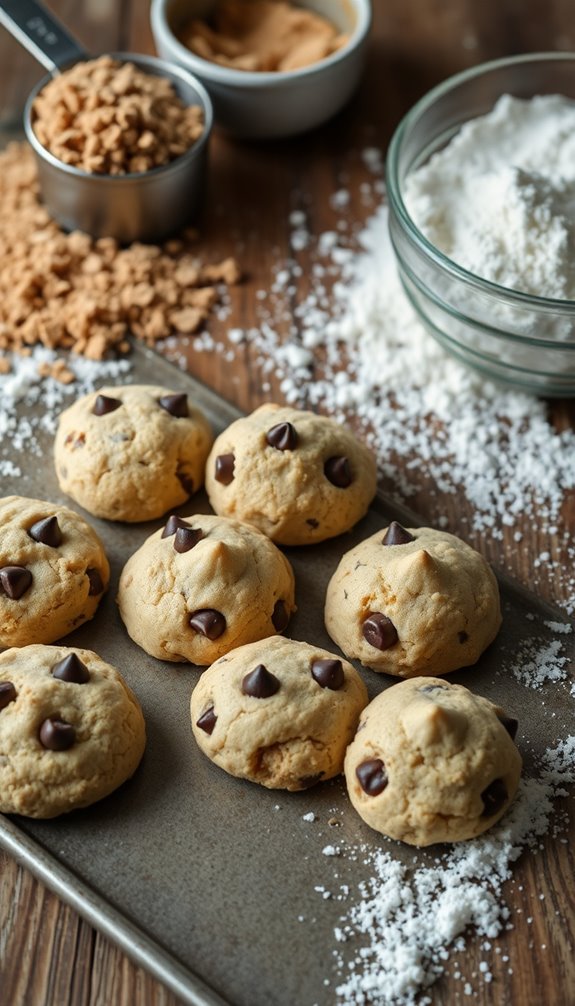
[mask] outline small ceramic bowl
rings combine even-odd
[[[371,22],[371,0],[306,0],[301,5],[331,21],[340,32],[350,35],[348,43],[326,59],[303,68],[287,72],[251,72],[228,68],[202,58],[190,51],[177,37],[182,25],[195,16],[205,19],[216,0],[152,0],[151,22],[155,43],[160,56],[191,71],[204,85],[212,100],[216,124],[234,135],[249,138],[278,138],[305,132],[320,125],[338,112],[351,96],[359,80],[364,64],[367,37]]]
[[[452,355],[490,378],[545,396],[575,397],[575,300],[560,300],[536,296],[497,285],[474,274],[454,262],[428,240],[411,217],[404,198],[407,177],[450,141],[464,124],[489,112],[504,93],[527,100],[537,95],[560,94],[575,102],[575,55],[571,53],[544,53],[507,58],[480,65],[450,78],[424,96],[401,121],[390,143],[386,168],[390,233],[404,289],[423,325]]]

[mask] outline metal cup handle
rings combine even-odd
[[[87,57],[86,51],[68,32],[64,25],[40,4],[34,0],[1,0],[0,5],[0,23],[51,73],[56,73],[61,69]]]

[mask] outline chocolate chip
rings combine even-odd
[[[0,682],[0,710],[2,710],[16,699],[17,695],[16,689],[13,683],[8,681]]]
[[[346,488],[352,483],[352,474],[348,459],[342,456],[335,456],[330,458],[325,462],[324,469],[324,473],[327,479],[335,486],[339,488]]]
[[[215,460],[215,470],[214,474],[215,480],[224,485],[228,485],[234,480],[234,475],[235,457],[233,453],[229,453],[223,455],[217,456]]]
[[[517,733],[518,725],[518,720],[514,718],[507,716],[503,714],[498,717],[500,721],[512,739],[514,739]]]
[[[243,694],[259,699],[271,697],[272,695],[276,694],[280,687],[280,682],[263,664],[259,664],[255,669],[244,676],[241,685],[241,690]]]
[[[165,538],[175,534],[178,528],[189,528],[190,526],[187,522],[176,515],[170,515],[162,533],[161,538]]]
[[[318,773],[306,776],[303,776],[298,779],[298,783],[301,789],[306,789],[310,788],[318,783],[322,778],[324,774],[322,771]]]
[[[468,633],[465,631],[460,631],[458,634],[458,639],[461,645],[468,641],[469,637]]]
[[[448,685],[436,684],[431,685],[426,685],[419,688],[418,691],[424,693],[433,693],[433,692],[446,690],[450,687]]]
[[[163,396],[159,400],[159,405],[171,415],[177,418],[181,418],[188,417],[189,413],[187,395],[184,393],[177,393]]]
[[[203,532],[199,529],[188,527],[180,527],[175,530],[174,544],[174,549],[179,553],[184,553],[192,549],[203,537]]]
[[[90,568],[86,570],[86,574],[89,580],[90,585],[89,590],[89,596],[97,595],[102,593],[104,589],[104,585],[100,571],[95,568]]]
[[[293,424],[286,422],[274,426],[266,433],[266,440],[269,445],[281,451],[291,451],[296,448],[298,441],[298,436]]]
[[[39,740],[43,747],[49,750],[56,751],[61,751],[69,749],[75,743],[76,732],[74,727],[69,723],[56,716],[48,718],[42,723],[39,733]]]
[[[87,683],[90,679],[90,674],[87,667],[79,658],[76,653],[72,652],[52,667],[51,672],[53,677],[66,682],[80,684]]]
[[[396,521],[392,521],[389,526],[383,539],[381,544],[388,546],[405,544],[415,540],[414,536],[409,533],[405,528]]]
[[[495,779],[481,794],[481,798],[484,804],[483,817],[490,817],[499,812],[503,807],[508,799],[508,795],[506,787],[502,779]]]
[[[364,622],[362,629],[363,635],[367,642],[377,649],[384,651],[393,646],[398,641],[398,634],[391,620],[381,612],[372,612]]]
[[[196,722],[196,726],[197,726],[209,735],[211,735],[215,727],[217,721],[217,717],[214,712],[214,707],[212,706],[202,714]]]
[[[18,566],[7,566],[0,569],[0,587],[9,598],[14,599],[19,599],[28,589],[32,582],[32,575],[28,569]]]
[[[120,407],[122,403],[121,401],[115,398],[99,394],[96,398],[92,411],[94,415],[101,416],[111,413]]]
[[[56,516],[51,516],[36,522],[29,528],[28,533],[31,538],[38,542],[54,548],[59,546],[62,541],[62,534]]]
[[[329,658],[312,660],[311,670],[312,676],[317,683],[323,688],[334,690],[338,690],[344,685],[345,677],[341,660]]]
[[[221,613],[213,609],[202,609],[192,613],[189,619],[189,624],[191,628],[203,635],[209,639],[214,640],[220,637],[226,629],[226,619]]]
[[[193,480],[190,475],[182,470],[178,469],[176,472],[176,476],[185,492],[190,496],[195,492]]]
[[[317,519],[313,518],[307,518],[306,522],[312,529],[316,529],[319,525],[319,521]]]
[[[289,615],[286,608],[285,602],[282,600],[278,600],[274,607],[271,619],[274,627],[278,633],[283,632],[289,623]]]
[[[371,796],[375,796],[384,791],[388,784],[388,779],[384,764],[381,759],[375,758],[364,761],[356,767],[356,776],[362,788],[367,795]]]

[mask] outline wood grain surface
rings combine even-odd
[[[306,204],[315,232],[330,229],[334,221],[320,194],[334,190],[343,175],[352,192],[363,179],[364,169],[356,152],[368,144],[385,148],[399,118],[428,88],[454,72],[491,58],[525,51],[575,49],[575,23],[572,0],[373,0],[374,18],[367,71],[359,91],[345,112],[324,128],[306,138],[268,144],[235,143],[218,135],[214,137],[208,198],[202,228],[202,250],[207,261],[239,253],[246,279],[232,294],[232,314],[225,324],[213,321],[213,336],[224,339],[226,326],[250,327],[256,322],[257,291],[270,285],[272,262],[289,254],[288,212]],[[175,1006],[175,997],[129,960],[7,856],[0,855],[0,1006]],[[559,844],[547,836],[544,855],[523,858],[515,867],[516,884],[510,897],[514,908],[533,920],[529,926],[520,925],[499,938],[503,955],[509,955],[513,967],[495,958],[493,984],[480,983],[474,1002],[487,1006],[568,1006],[575,1003],[575,893],[572,827],[569,842]],[[153,51],[146,0],[52,0],[51,7],[94,52],[112,50]],[[263,395],[260,360],[248,348],[231,362],[216,354],[195,354],[188,349],[188,370],[244,409],[250,410],[266,398],[282,399],[278,387]],[[565,600],[562,579],[542,569],[534,582],[532,558],[545,550],[561,556],[561,544],[526,519],[518,525],[524,536],[520,551],[510,533],[502,543],[486,540],[476,543],[489,558],[549,599]],[[0,129],[18,129],[24,97],[42,72],[3,30],[0,37]],[[468,514],[460,499],[430,486],[409,504],[431,522],[439,513],[447,515],[451,529],[463,528]],[[433,988],[433,1002],[439,1006],[467,1001],[459,985],[444,979]],[[575,404],[556,401],[552,409],[557,428],[575,427]],[[465,963],[470,973],[481,961],[480,941],[471,941]],[[564,514],[570,528],[575,524],[575,500],[566,500]]]

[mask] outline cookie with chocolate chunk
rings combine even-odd
[[[360,713],[367,702],[367,692],[361,677],[351,664],[316,646],[275,636],[239,648],[218,660],[202,675],[192,694],[191,711],[193,733],[202,751],[228,773],[274,789],[301,790],[341,773],[346,748],[354,734]]]
[[[255,528],[237,521],[205,515],[180,518],[172,514],[164,527],[149,537],[125,565],[119,582],[118,601],[121,616],[132,639],[152,656],[169,661],[187,661],[199,665],[207,665],[233,648],[284,631],[295,608],[294,597],[294,576],[289,562],[270,540]]]
[[[351,802],[364,821],[378,832],[412,845],[425,846],[440,842],[455,842],[476,837],[499,820],[511,803],[518,788],[522,764],[521,756],[514,742],[518,722],[508,717],[501,708],[461,686],[439,679],[422,677],[409,680],[393,686],[377,696],[363,711],[358,730],[345,756],[345,776]]]
[[[246,521],[256,526],[278,544],[303,545],[322,541],[350,529],[365,513],[376,489],[376,464],[370,452],[350,431],[329,418],[289,407],[266,404],[250,415],[231,424],[215,441],[206,466],[206,488],[215,513]]]
[[[501,625],[501,617],[498,585],[492,570],[480,554],[456,536],[429,528],[406,529],[394,522],[345,553],[328,585],[325,606],[325,623],[330,636],[350,659],[357,659],[373,670],[405,678],[418,675],[441,675],[475,663],[483,651],[494,639]]]
[[[55,465],[61,489],[92,514],[104,519],[134,522],[151,520],[182,504],[203,485],[205,464],[213,439],[209,423],[201,410],[194,405],[187,394],[156,386],[130,385],[122,387],[103,388],[79,399],[60,416],[55,443]]]
[[[0,812],[39,818],[49,818],[89,805],[111,793],[134,773],[141,759],[145,745],[145,723],[138,701],[118,671],[92,651],[58,646],[31,645],[7,650],[0,655]]]
[[[50,643],[65,636],[77,627],[92,618],[108,585],[110,570],[102,543],[93,528],[80,516],[64,506],[46,501],[16,496],[0,498],[0,647],[23,646],[32,643]]]

